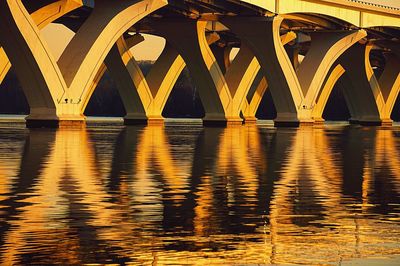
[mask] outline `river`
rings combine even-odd
[[[189,121],[180,122],[172,121],[163,126],[125,127],[117,122],[95,120],[84,129],[26,129],[23,124],[12,122],[0,124],[0,263],[6,265],[36,264],[43,265],[57,264],[70,265],[94,264],[170,265],[295,264],[318,265],[400,265],[400,127],[384,128],[366,128],[338,123],[295,129],[283,128],[277,129],[268,124],[222,128],[203,128],[200,123]]]

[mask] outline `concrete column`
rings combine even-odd
[[[7,52],[8,57],[12,62],[17,75],[22,85],[26,97],[30,106],[31,112],[30,118],[38,118],[43,121],[54,126],[53,121],[57,121],[57,99],[63,95],[64,89],[62,82],[62,75],[57,69],[46,45],[41,39],[38,27],[26,10],[21,1],[15,0],[0,1],[0,42]],[[49,83],[53,84],[51,91],[48,87]]]
[[[175,47],[184,59],[194,81],[198,89],[206,114],[203,120],[203,124],[207,126],[234,124],[241,124],[242,120],[240,117],[241,104],[244,93],[242,89],[234,88],[230,88],[228,84],[234,84],[238,85],[243,83],[233,79],[233,74],[239,67],[230,70],[232,65],[227,71],[231,77],[226,80],[210,47],[207,39],[205,33],[207,21],[184,20],[178,21],[168,21],[156,22],[153,26],[161,36],[165,37],[169,43]],[[238,77],[243,77],[247,74],[243,73]],[[254,68],[255,63],[252,59],[253,65]],[[237,98],[234,97],[238,91]],[[177,28],[182,29],[177,32]],[[245,73],[252,73],[250,71]]]
[[[245,123],[249,124],[256,123],[257,119],[256,117],[256,113],[258,109],[262,99],[268,87],[267,79],[264,75],[262,70],[259,70],[255,79],[248,93],[247,98],[244,102],[244,106],[242,109],[242,114],[244,118]],[[281,40],[283,45],[285,45],[291,42],[296,39],[297,35],[293,32],[289,32],[281,36]]]
[[[92,13],[73,38],[63,53],[59,61],[55,62],[46,44],[41,37],[37,26],[26,10],[21,1],[17,0],[8,0],[0,2],[0,34],[0,41],[4,46],[14,66],[24,88],[32,112],[27,119],[27,127],[48,126],[57,127],[61,124],[80,123],[84,121],[83,113],[85,105],[92,92],[93,83],[107,54],[119,37],[135,23],[152,12],[167,4],[164,0],[117,1],[98,0]]]
[[[37,10],[31,14],[33,20],[39,29],[42,29],[55,20],[69,12],[70,12],[82,6],[83,5],[82,0],[60,0],[47,5]],[[0,46],[0,84],[1,84],[8,72],[11,66],[11,63],[8,58],[3,48]]]
[[[230,54],[232,50],[233,47],[232,47],[228,45],[222,47],[217,44],[213,44],[211,45],[210,45],[212,52],[214,55],[223,74],[225,74],[227,69],[229,68],[231,64],[230,59]]]
[[[382,94],[385,100],[385,107],[383,111],[383,122],[387,124],[391,124],[391,118],[392,112],[400,91],[400,59],[399,55],[391,54],[386,59],[386,63],[384,71],[379,79],[379,83]]]
[[[323,82],[331,67],[339,56],[342,53],[366,34],[364,31],[351,31],[332,33],[329,36],[322,33],[317,33],[313,34],[313,43],[306,57],[296,72],[290,59],[284,48],[280,36],[280,30],[283,17],[277,16],[271,18],[224,18],[222,22],[243,39],[247,40],[251,48],[256,56],[269,83],[269,87],[277,110],[278,115],[275,121],[275,126],[297,126],[303,123],[313,123],[312,116],[312,109],[314,106],[315,99],[321,89]]]
[[[109,72],[116,84],[127,114],[125,118],[131,120],[135,120],[136,123],[145,124],[147,121],[146,111],[144,105],[151,101],[151,94],[143,75],[138,65],[137,65],[129,51],[130,47],[127,47],[126,43],[123,37],[121,37],[110,51],[106,58],[105,63]],[[139,94],[142,93],[143,103]]]
[[[372,45],[368,45],[357,44],[348,51],[341,59],[341,64],[346,70],[347,75],[350,80],[352,86],[349,86],[347,93],[355,114],[352,118],[352,123],[357,123],[368,126],[369,125],[391,125],[392,121],[390,117],[397,97],[400,89],[400,63],[398,58],[394,55],[388,60],[381,78],[378,80],[373,71],[370,61],[370,53],[373,47]]]
[[[82,103],[86,103],[93,93],[91,84],[107,55],[122,34],[138,21],[167,4],[166,0],[143,0],[139,1],[135,0],[119,1],[96,0],[96,5],[90,16],[80,28],[63,53],[58,62],[58,64],[68,87],[68,93],[66,96],[74,102],[79,102],[76,111],[82,114],[86,106]]]
[[[311,119],[313,118],[312,114],[313,110],[317,104],[317,99],[326,83],[325,82],[330,73],[330,71],[342,54],[344,53],[356,43],[367,35],[363,29],[359,31],[320,32],[311,33],[311,46],[303,61],[300,65],[297,71],[297,75],[305,98],[302,105],[311,110]],[[335,74],[341,71],[337,69]]]
[[[259,63],[251,50],[248,46],[244,40],[241,45],[240,49],[227,71],[225,75],[225,79],[229,87],[233,102],[232,107],[240,113],[242,110],[242,115],[244,109],[247,104],[247,96],[253,84],[260,69]],[[246,120],[249,122],[249,119]]]
[[[320,93],[317,97],[315,101],[316,103],[313,109],[312,116],[316,124],[317,123],[323,123],[324,119],[322,118],[325,107],[328,101],[330,95],[334,87],[345,72],[345,69],[339,64],[336,65],[336,66],[332,68],[329,75],[328,76]]]
[[[3,48],[1,46],[0,48],[0,84],[2,83],[10,68],[11,68],[11,64]]]
[[[125,124],[132,124],[163,123],[162,112],[169,96],[178,78],[185,66],[185,63],[176,50],[167,43],[162,53],[146,77],[145,77],[135,59],[129,50],[132,43],[127,42],[121,37],[111,51],[106,59],[107,67],[117,83],[117,87],[123,101],[127,114],[125,118]]]
[[[259,71],[245,102],[243,109],[242,108],[242,113],[246,124],[252,123],[256,123],[257,120],[256,115],[258,109],[262,99],[268,87],[268,83],[267,80],[263,74],[262,71]]]
[[[221,21],[242,39],[246,40],[260,63],[262,70],[269,83],[269,87],[271,91],[278,114],[276,121],[276,125],[298,125],[300,121],[298,114],[298,108],[304,98],[298,81],[293,67],[281,41],[280,32],[280,28],[283,18],[279,17],[269,18],[230,18],[224,19]]]

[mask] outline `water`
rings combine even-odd
[[[399,265],[400,259],[400,128],[385,129],[365,128],[335,124],[322,127],[294,129],[276,129],[268,125],[236,127],[223,129],[211,128],[204,129],[198,124],[170,124],[165,127],[127,127],[99,122],[81,130],[28,130],[21,124],[0,124],[0,263],[5,265],[38,264],[42,265],[53,264],[75,265],[86,264],[183,265],[275,264],[362,265]]]

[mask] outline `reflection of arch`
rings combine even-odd
[[[314,251],[318,253],[321,247],[330,245],[334,242],[346,243],[347,248],[354,249],[352,242],[355,233],[358,238],[358,222],[352,218],[352,214],[343,203],[342,188],[343,178],[338,161],[335,156],[335,152],[330,146],[327,132],[322,129],[305,128],[296,131],[291,149],[288,154],[279,179],[274,185],[274,193],[271,201],[270,220],[271,242],[272,248],[271,263],[283,263],[287,259],[291,259],[291,263],[307,262],[309,258],[304,257],[304,253],[300,254],[297,250],[292,248],[292,244],[297,243],[303,237],[301,232],[309,232],[312,239],[310,243],[319,242],[319,249]],[[338,260],[337,254],[332,254],[331,260]],[[338,231],[342,233],[339,238],[336,238]],[[341,230],[347,228],[346,233]],[[352,256],[347,254],[342,256]]]
[[[374,151],[375,158],[376,168],[383,168],[386,166],[395,180],[393,180],[393,184],[396,190],[396,193],[400,194],[400,158],[398,150],[399,145],[398,139],[394,136],[394,132],[390,130],[377,130],[377,133],[375,143],[375,153]]]
[[[7,250],[2,258],[2,262],[7,263],[12,262],[18,264],[20,252],[23,248],[39,246],[46,247],[46,258],[51,259],[54,255],[56,260],[64,259],[66,264],[83,264],[81,253],[86,251],[85,241],[90,241],[91,248],[101,242],[107,242],[95,259],[105,261],[109,258],[115,256],[113,248],[117,246],[121,254],[130,254],[132,247],[129,234],[125,233],[136,229],[135,225],[124,215],[130,212],[130,201],[120,201],[116,203],[108,201],[110,197],[94,163],[94,156],[86,131],[62,130],[55,133],[31,132],[29,141],[21,163],[20,179],[16,180],[16,200],[21,201],[19,194],[23,195],[24,201],[28,202],[24,208],[19,210],[16,218],[8,221],[11,226],[6,232],[4,237]],[[58,245],[48,240],[44,234],[52,234],[53,239],[58,240]],[[78,232],[83,227],[93,229],[83,234]],[[77,225],[75,219],[69,219],[69,215],[80,218]],[[110,220],[117,226],[110,229]],[[70,253],[62,255],[67,246]],[[84,259],[94,259],[89,256]],[[11,207],[17,203],[10,203]],[[122,216],[121,208],[125,212]],[[115,242],[115,238],[122,241]],[[31,236],[28,242],[27,235]],[[10,217],[14,216],[11,212]]]
[[[253,211],[257,208],[259,188],[259,173],[264,171],[265,159],[264,151],[262,150],[261,140],[257,126],[250,126],[246,127],[240,126],[239,127],[215,128],[205,128],[197,141],[194,159],[193,158],[192,175],[190,189],[194,192],[195,198],[190,197],[186,204],[194,206],[194,215],[193,226],[196,233],[199,237],[203,236],[207,236],[215,231],[225,230],[232,231],[237,225],[243,230],[254,231],[254,225],[244,225],[247,218],[245,214]],[[222,206],[220,212],[224,213],[232,223],[228,226],[218,219],[222,214],[214,215],[215,208],[212,206],[217,203]],[[222,182],[223,186],[215,187],[215,184],[221,184]]]
[[[30,151],[34,145],[30,145],[31,139],[34,137],[22,135],[20,137],[18,130],[13,130],[7,129],[6,132],[4,130],[0,132],[0,198],[0,202],[3,202],[7,199],[13,198],[14,194],[26,192],[26,186],[14,186],[19,180],[27,184],[31,184],[34,182],[34,178],[23,178],[30,172],[33,176],[32,172],[36,174],[36,166],[41,164],[42,159],[38,160],[39,158],[46,157],[46,154],[41,153],[39,148],[36,156],[31,156],[32,162],[26,162],[26,159],[23,164],[29,164],[32,168],[23,174],[20,166],[25,156],[20,157],[21,153],[35,153]],[[12,141],[10,146],[9,138],[10,134],[15,135],[16,139]],[[53,135],[49,132],[48,136],[42,136],[44,140],[49,138]],[[43,141],[42,144],[46,145],[47,143]]]
[[[146,230],[157,231],[156,227],[160,226],[162,230],[169,231],[176,229],[176,226],[186,227],[190,221],[190,211],[193,210],[187,200],[190,196],[187,195],[190,186],[189,181],[188,167],[191,160],[185,157],[183,161],[173,157],[171,147],[167,138],[167,133],[165,127],[158,125],[151,125],[144,127],[136,127],[130,126],[121,131],[116,142],[110,174],[107,186],[114,198],[113,202],[119,201],[120,194],[129,196],[125,201],[130,204],[128,212],[132,212],[132,217],[138,221],[144,223],[147,227],[149,216],[154,224],[149,226]]]
[[[172,157],[169,144],[166,136],[164,126],[149,126],[144,128],[138,144],[136,159],[137,171],[138,173],[136,182],[141,184],[146,183],[141,181],[141,178],[148,178],[147,172],[156,166],[162,174],[162,176],[168,188],[176,193],[184,189],[187,185],[187,181],[185,176],[176,165]]]
[[[399,198],[400,194],[400,187],[399,183],[400,177],[400,158],[398,153],[399,143],[395,135],[391,130],[377,129],[374,133],[371,145],[368,148],[365,153],[365,164],[363,170],[362,195],[362,208],[363,212],[370,212],[387,214],[393,210],[393,206],[389,204]]]

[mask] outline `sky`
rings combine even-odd
[[[53,52],[54,57],[58,59],[65,47],[72,38],[73,36],[73,32],[69,30],[64,26],[55,24],[51,24],[42,30],[42,34],[47,41],[50,48]],[[148,35],[144,35],[145,41],[136,46],[131,50],[135,56],[135,60],[156,60],[161,53],[163,48],[165,45],[165,40],[159,37]],[[391,6],[400,8],[400,0],[363,0],[361,1]]]
[[[55,24],[50,24],[40,32],[47,42],[52,52],[55,59],[58,60],[66,46],[75,34],[63,25]],[[165,41],[163,38],[150,35],[144,35],[145,41],[137,45],[133,48],[131,50],[134,55],[136,60],[156,60],[161,53],[165,45]]]

